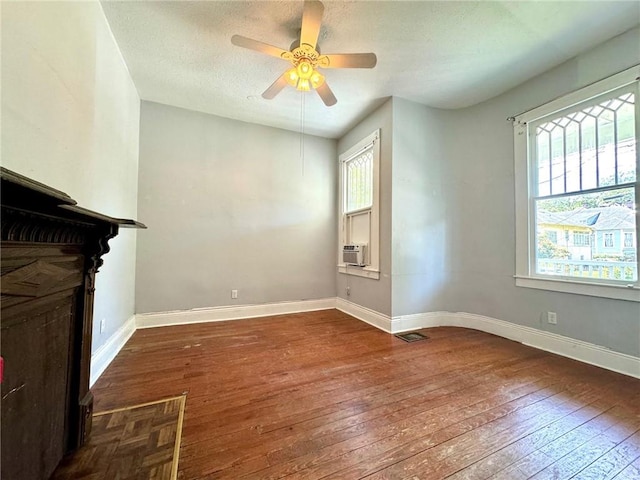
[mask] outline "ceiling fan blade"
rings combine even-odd
[[[336,104],[337,100],[333,93],[325,81],[324,83],[315,89],[327,107],[328,106],[332,106]]]
[[[291,52],[282,49],[268,44],[239,35],[234,35],[230,38],[232,43],[237,46],[249,49],[272,56],[289,60],[292,55]]]
[[[288,84],[287,81],[286,72],[279,77],[274,83],[263,92],[262,97],[266,99],[272,99]]]
[[[357,53],[353,54],[329,54],[321,56],[318,61],[318,66],[325,68],[373,68],[377,63],[377,56],[373,53]]]
[[[324,8],[323,4],[319,1],[311,0],[306,0],[304,6],[301,30],[300,45],[306,44],[315,50],[319,34]]]

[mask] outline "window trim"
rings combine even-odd
[[[379,232],[380,202],[380,128],[373,132],[339,155],[339,168],[338,237],[337,268],[340,273],[374,279],[380,279]],[[352,211],[347,213],[345,207],[345,168],[346,162],[371,146],[373,147],[373,185],[372,206]],[[345,243],[347,215],[361,214],[367,211],[371,211],[370,241],[368,247],[369,264],[364,267],[348,265],[342,262],[342,247]]]
[[[571,277],[537,275],[531,265],[535,260],[531,254],[533,244],[530,217],[534,204],[530,172],[531,166],[529,155],[529,124],[555,113],[585,102],[592,98],[635,84],[634,92],[636,100],[636,119],[640,119],[640,91],[638,79],[640,74],[639,65],[635,66],[542,105],[513,118],[514,138],[515,207],[516,245],[515,280],[516,286],[560,292],[640,302],[640,278],[635,283],[623,284],[600,283],[596,280],[592,281],[578,280]],[[640,142],[636,149],[636,179],[635,183],[636,225],[636,238],[640,238],[640,220],[638,216],[638,206],[640,206]],[[640,121],[636,121],[636,139],[640,139]]]

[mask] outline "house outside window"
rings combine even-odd
[[[631,236],[622,233],[637,233],[638,227],[636,208],[639,194],[637,134],[639,119],[637,67],[621,73],[516,117],[514,123],[514,134],[516,158],[517,246],[516,284],[521,286],[640,301],[640,285],[638,279],[638,252]],[[621,286],[629,291],[622,293]]]

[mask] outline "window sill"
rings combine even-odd
[[[640,302],[640,288],[636,285],[630,286],[580,282],[563,279],[539,278],[535,277],[514,275],[516,286],[537,289],[566,293],[607,298],[627,301]]]
[[[338,266],[338,272],[340,273],[378,280],[380,276],[380,271],[370,267],[362,267],[350,265],[340,264]]]

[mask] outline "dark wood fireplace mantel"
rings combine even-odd
[[[102,264],[102,256],[109,251],[108,240],[116,236],[120,227],[147,228],[142,224],[133,220],[109,217],[77,206],[75,201],[64,193],[0,167],[1,208],[0,353],[4,360],[1,406],[1,478],[8,480],[40,480],[49,478],[64,454],[77,448],[85,442],[91,429],[93,397],[89,388],[94,287],[95,275]]]

